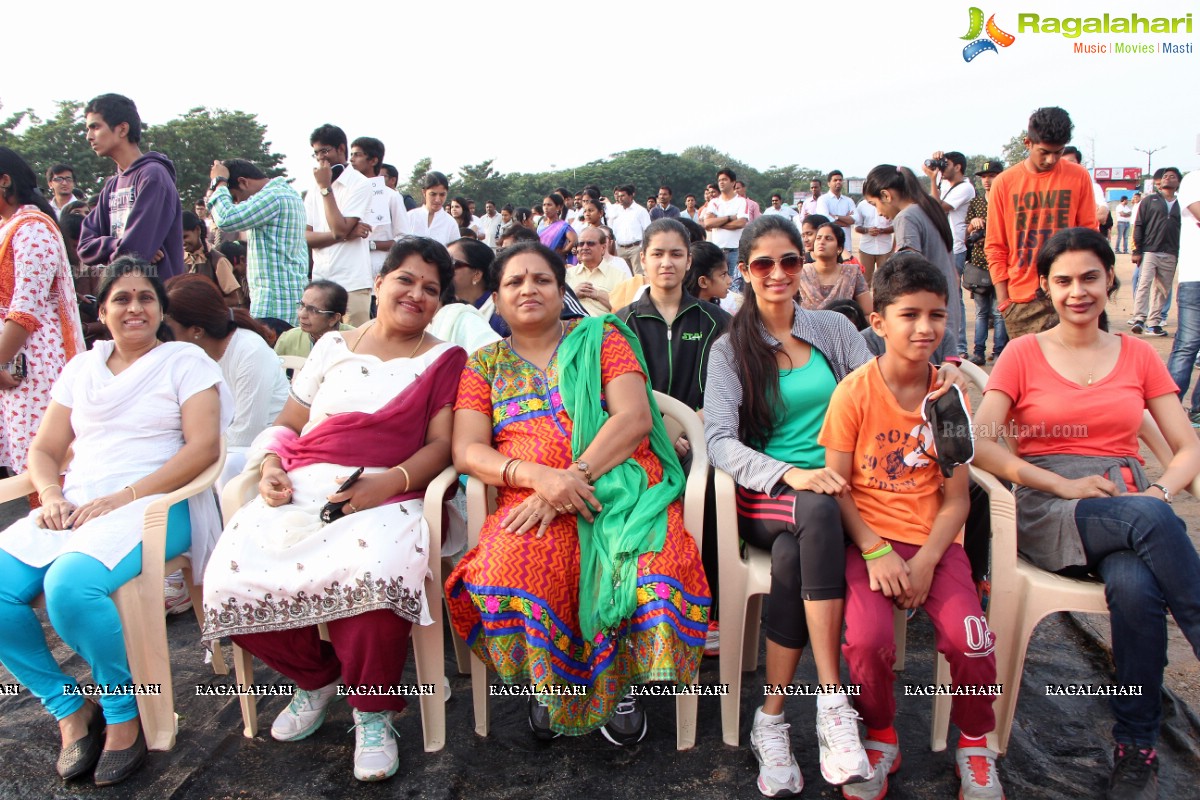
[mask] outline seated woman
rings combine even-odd
[[[975,464],[1016,485],[1019,553],[1043,569],[1071,574],[1092,573],[1103,579],[1111,618],[1113,658],[1118,686],[1140,686],[1140,695],[1113,697],[1115,753],[1108,798],[1157,797],[1157,759],[1154,749],[1162,720],[1161,690],[1167,654],[1166,612],[1168,608],[1196,654],[1200,658],[1200,560],[1182,521],[1171,509],[1171,497],[1184,490],[1200,472],[1200,445],[1177,398],[1177,388],[1153,347],[1134,336],[1108,333],[1105,306],[1117,289],[1113,253],[1103,235],[1085,227],[1062,230],[1043,245],[1036,260],[1041,289],[1050,297],[1061,323],[1051,330],[1011,340],[997,360],[974,422],[979,433]],[[1144,472],[1137,439],[1147,408],[1175,454],[1155,483]],[[1018,430],[1050,431],[1055,435],[1018,438],[1016,454],[997,442],[995,432],[1009,427],[1010,419]]]
[[[450,463],[451,406],[466,356],[462,349],[429,336],[424,330],[452,288],[452,268],[445,248],[431,239],[412,237],[394,245],[375,283],[378,318],[354,331],[326,333],[296,377],[282,415],[252,445],[247,468],[262,472],[258,496],[237,512],[221,538],[204,578],[205,640],[226,636],[298,685],[291,703],[275,720],[270,734],[279,741],[302,740],[320,727],[340,681],[351,687],[386,687],[400,685],[411,624],[432,624],[424,594],[429,530],[422,514],[424,487]],[[395,774],[399,750],[391,732],[392,715],[406,705],[399,697],[376,694],[351,696],[356,735],[353,775],[360,780],[381,780]],[[326,503],[344,503],[341,516],[324,525],[320,516]],[[361,466],[364,475],[344,492],[337,489]],[[317,623],[327,623],[330,642],[320,640]]]
[[[795,299],[803,262],[803,244],[797,228],[782,215],[762,216],[744,229],[738,254],[746,280],[744,307],[734,316],[729,334],[713,344],[703,407],[710,463],[730,474],[736,483],[740,537],[749,545],[771,552],[772,583],[766,626],[766,683],[770,686],[791,683],[805,646],[811,641],[819,683],[840,686],[839,661],[845,592],[845,540],[837,498],[849,490],[844,477],[826,467],[824,450],[817,440],[836,383],[871,359],[862,337],[842,314],[828,311],[805,311]],[[859,783],[873,774],[857,730],[858,715],[843,693],[817,697],[817,728],[822,776],[831,784]],[[750,745],[759,763],[758,789],[768,797],[798,793],[804,786],[784,717],[784,695],[772,694],[754,716]],[[948,379],[964,380],[954,367],[942,367],[938,388],[948,390]]]
[[[829,222],[818,225],[814,232],[812,241],[814,262],[805,265],[800,274],[799,289],[801,306],[807,311],[823,309],[831,300],[850,299],[857,303],[865,315],[869,315],[873,309],[872,296],[861,269],[855,264],[843,264],[840,260],[845,244],[842,228]]]
[[[329,280],[317,279],[307,284],[297,305],[298,326],[279,335],[274,343],[274,350],[277,356],[296,356],[307,359],[318,339],[333,330],[349,331],[355,329],[344,321],[348,306],[348,293],[341,285]]]
[[[632,685],[656,680],[689,685],[696,679],[707,627],[710,596],[695,543],[682,526],[683,473],[665,430],[649,402],[646,371],[628,329],[610,324],[612,317],[560,322],[566,269],[558,255],[539,243],[522,243],[503,250],[496,264],[498,308],[513,330],[510,338],[476,351],[463,373],[455,414],[454,451],[456,468],[498,488],[498,510],[485,520],[478,545],[467,554],[447,580],[447,597],[455,629],[506,684],[530,683],[539,691],[576,686],[582,695],[543,694],[530,702],[530,726],[539,738],[584,734],[599,728],[615,745],[632,744],[646,735],[646,719],[638,703],[628,693]]]
[[[478,239],[465,237],[451,243],[448,248],[454,271],[453,301],[443,305],[432,321],[428,332],[440,339],[459,345],[468,353],[500,339],[501,335],[495,328],[495,309],[490,267],[495,257],[493,250]]]
[[[226,385],[233,394],[233,420],[226,433],[227,457],[224,471],[218,482],[220,486],[241,472],[251,443],[281,412],[288,393],[288,383],[277,356],[267,343],[265,330],[243,309],[227,308],[217,286],[205,276],[184,274],[168,280],[167,291],[170,308],[165,321],[176,340],[196,344],[219,366]]]
[[[229,422],[231,405],[217,365],[195,346],[161,341],[169,332],[163,323],[168,300],[153,267],[134,257],[120,257],[110,264],[98,296],[99,314],[113,336],[69,361],[51,391],[51,402],[29,452],[29,475],[44,505],[0,534],[0,661],[59,722],[63,747],[56,769],[65,780],[92,772],[97,786],[118,783],[134,772],[144,760],[146,748],[134,694],[104,694],[100,705],[79,695],[77,682],[57,666],[30,603],[44,591],[49,620],[63,640],[89,663],[96,685],[122,687],[132,684],[118,612],[109,595],[142,571],[142,516],[151,501],[188,483],[219,458],[221,429]],[[192,563],[200,570],[221,527],[215,502],[206,494],[171,509],[166,545],[168,559],[191,550]],[[60,489],[60,467],[70,447],[74,454]]]

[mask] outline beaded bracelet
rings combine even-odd
[[[871,552],[863,554],[863,558],[868,561],[883,557],[884,556],[893,552],[892,544],[886,542],[885,545],[878,549],[873,549]]]

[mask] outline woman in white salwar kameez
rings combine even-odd
[[[192,344],[159,341],[166,305],[165,293],[151,266],[138,258],[120,257],[110,265],[99,295],[100,317],[114,337],[70,360],[52,389],[51,401],[30,450],[28,471],[43,505],[0,534],[0,661],[58,719],[63,745],[57,768],[64,780],[81,776],[94,769],[97,786],[120,782],[139,767],[146,754],[119,617],[110,594],[141,571],[142,518],[148,503],[187,484],[219,457],[221,432],[232,416],[232,403],[216,364]],[[165,551],[169,559],[191,549],[192,562],[199,569],[221,529],[215,496],[208,492],[170,510]],[[75,679],[63,673],[51,653],[30,603],[44,591],[49,619],[62,639],[86,660],[102,693],[100,706],[82,697]],[[74,453],[60,489],[59,472],[69,447]]]
[[[378,319],[356,330],[323,335],[293,382],[289,399],[275,424],[256,439],[248,454],[247,469],[261,471],[258,496],[235,514],[217,546],[204,577],[205,640],[227,636],[297,684],[293,700],[274,722],[271,736],[284,742],[305,738],[320,726],[340,680],[349,686],[375,689],[375,693],[351,696],[356,735],[354,775],[362,781],[389,778],[398,768],[398,748],[391,730],[392,715],[405,707],[402,698],[385,692],[401,680],[411,624],[432,624],[424,594],[430,532],[424,520],[422,500],[426,485],[450,463],[451,408],[466,355],[460,347],[434,339],[425,329],[445,298],[452,297],[452,264],[445,247],[430,239],[413,237],[394,245],[376,281]],[[326,503],[345,501],[344,516],[326,524],[319,516]],[[360,466],[365,472],[347,491],[338,493],[339,485]],[[326,623],[330,642],[319,639],[317,624]]]

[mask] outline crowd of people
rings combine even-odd
[[[527,720],[538,739],[599,732],[618,747],[641,741],[649,722],[633,687],[645,683],[694,684],[702,656],[720,652],[716,537],[733,535],[771,555],[765,687],[789,685],[810,642],[820,684],[815,713],[821,776],[848,798],[883,799],[902,758],[895,722],[893,608],[927,610],[956,686],[996,684],[995,644],[975,583],[986,569],[964,550],[971,500],[967,467],[946,454],[924,411],[929,401],[965,409],[962,360],[995,365],[975,419],[982,429],[1076,431],[1084,418],[1089,433],[1017,439],[1013,450],[981,434],[974,463],[1016,487],[1021,555],[1046,570],[1101,578],[1110,604],[1117,682],[1144,690],[1112,701],[1114,757],[1106,798],[1155,798],[1167,610],[1200,657],[1200,559],[1170,501],[1200,473],[1200,444],[1180,403],[1200,346],[1200,228],[1200,177],[1162,170],[1159,192],[1115,213],[1119,248],[1131,232],[1139,273],[1132,333],[1160,330],[1178,262],[1180,334],[1168,368],[1144,340],[1110,332],[1105,306],[1119,284],[1088,171],[1070,160],[1071,118],[1060,108],[1040,108],[1030,117],[1023,163],[983,165],[977,192],[961,152],[935,152],[924,165],[928,190],[907,167],[882,164],[869,171],[856,204],[837,170],[796,210],[775,193],[764,210],[730,168],[678,208],[668,185],[640,204],[633,185],[550,190],[535,209],[451,197],[445,174],[425,174],[419,203],[399,194],[381,141],[322,124],[309,137],[316,165],[306,194],[238,157],[213,162],[209,194],[185,211],[166,155],[140,150],[141,121],[129,98],[102,94],[85,107],[87,141],[118,168],[91,208],[72,199],[73,171],[63,163],[48,168],[49,202],[19,154],[0,147],[0,456],[32,479],[31,513],[0,534],[0,661],[59,721],[59,775],[113,785],[139,769],[147,749],[131,694],[84,700],[54,660],[30,603],[44,592],[52,626],[108,687],[132,682],[112,592],[141,569],[140,515],[150,501],[191,481],[227,447],[225,480],[251,470],[259,492],[223,529],[211,495],[172,508],[166,554],[188,553],[203,582],[204,640],[229,637],[297,685],[270,735],[293,742],[319,729],[341,685],[398,686],[412,626],[432,624],[424,588],[430,532],[421,511],[426,486],[448,465],[497,489],[496,507],[444,583],[453,628],[503,683],[532,687]],[[653,392],[677,399],[702,417],[709,462],[735,479],[739,531],[717,531],[710,505],[699,548],[683,523],[681,493],[695,443],[667,435]],[[991,696],[970,692],[954,698],[960,799],[1001,800]],[[767,692],[749,733],[763,796],[791,796],[803,790],[781,692]],[[378,691],[352,695],[356,779],[383,780],[398,770],[401,749],[391,725],[404,700]],[[1145,407],[1174,453],[1155,481],[1146,474],[1137,443]],[[191,604],[185,586],[169,579],[163,609],[176,614]],[[976,303],[975,339],[968,348],[964,290]],[[304,359],[289,383],[279,356]],[[859,694],[841,690],[843,658]]]

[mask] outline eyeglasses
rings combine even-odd
[[[777,263],[787,276],[793,276],[799,273],[803,267],[803,257],[797,253],[788,253],[777,260],[769,257],[762,257],[756,258],[749,262],[747,266],[753,277],[761,279],[768,277],[774,270]]]
[[[599,241],[586,241],[582,240],[577,242],[577,247],[584,248],[582,247],[602,246],[603,243]]]
[[[306,311],[311,314],[318,314],[331,317],[337,315],[338,312],[327,310],[323,310],[311,305],[306,304],[302,302],[298,302],[296,307],[298,311]]]
[[[75,181],[74,177],[70,176],[61,175],[59,176],[55,176],[51,178],[51,181],[55,183],[65,184],[66,183],[74,183]]]
[[[312,157],[317,160],[328,157],[335,152],[335,149],[330,147],[323,147],[313,151]]]
[[[456,270],[460,268],[471,268],[472,265],[468,262],[463,260],[457,259],[452,259],[453,269]]]

